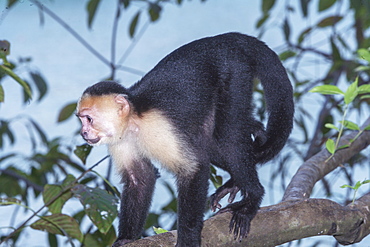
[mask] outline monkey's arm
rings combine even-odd
[[[119,235],[116,241],[113,245],[113,247],[119,246],[137,239],[141,235],[151,202],[152,195],[154,191],[155,183],[158,176],[158,171],[147,158],[139,161],[134,161],[130,168],[125,171],[122,178],[122,182],[124,183],[124,188],[121,195],[121,199],[119,229]]]

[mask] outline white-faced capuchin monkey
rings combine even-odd
[[[78,104],[77,115],[82,122],[81,136],[91,145],[107,144],[111,156],[121,175],[124,186],[120,207],[119,236],[113,246],[118,246],[135,240],[141,235],[150,204],[158,173],[150,161],[156,160],[177,176],[178,196],[178,232],[177,247],[187,247],[200,246],[204,212],[207,199],[208,182],[211,164],[230,172],[231,178],[211,196],[211,207],[213,211],[221,208],[219,202],[225,195],[230,194],[229,204],[219,212],[232,212],[230,231],[238,241],[246,237],[250,228],[250,223],[259,208],[264,192],[256,171],[256,165],[271,160],[284,146],[292,128],[294,111],[292,87],[285,70],[276,54],[263,43],[255,38],[237,33],[229,33],[221,35],[200,39],[180,47],[162,60],[138,82],[128,89],[115,82],[104,81],[87,88],[84,92]],[[261,80],[265,95],[265,99],[269,116],[266,128],[253,117],[252,96],[254,78]],[[232,203],[238,191],[242,197],[241,201]]]

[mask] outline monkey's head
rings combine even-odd
[[[123,87],[116,83],[110,82],[100,82],[85,90],[77,105],[76,115],[78,116],[81,121],[82,125],[80,134],[90,145],[113,144],[120,140],[124,134],[128,124],[130,112],[130,105],[124,94],[114,93],[108,90],[115,86]],[[96,93],[93,89],[98,89],[102,91],[102,93]]]

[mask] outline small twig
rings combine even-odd
[[[106,58],[95,49],[72,28],[65,22],[53,12],[44,5],[42,4],[37,0],[28,0],[33,3],[42,11],[47,14],[58,23],[62,26],[73,36],[84,46],[93,54],[100,60],[107,65],[110,66],[112,65]]]

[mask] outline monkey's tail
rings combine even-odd
[[[255,153],[258,163],[264,163],[270,160],[279,153],[284,146],[291,132],[293,125],[294,107],[292,86],[289,80],[285,69],[282,65],[277,55],[273,51],[266,47],[265,48],[263,53],[263,58],[260,58],[256,69],[256,75],[260,80],[264,90],[267,109],[269,115],[265,133],[262,143],[260,140],[256,142]]]

